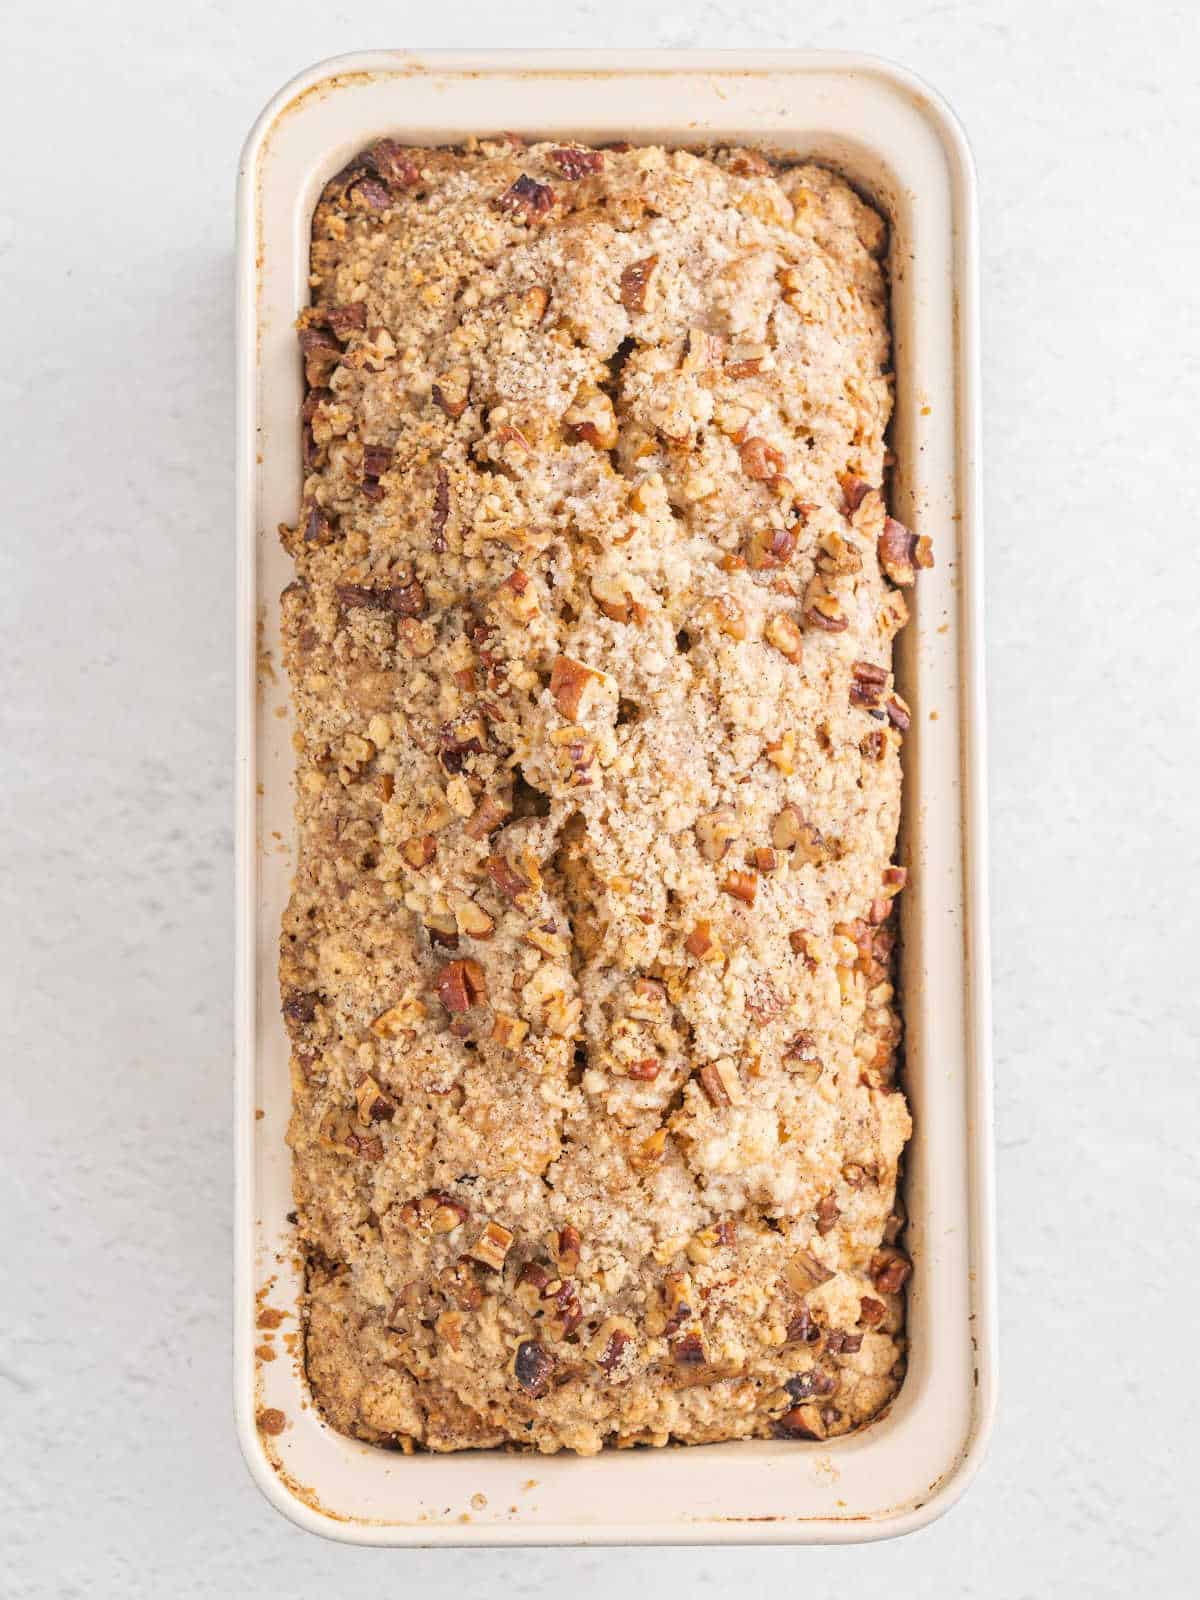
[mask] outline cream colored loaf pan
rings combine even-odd
[[[238,1432],[250,1471],[270,1501],[304,1528],[363,1544],[851,1542],[908,1532],[943,1512],[967,1486],[985,1447],[995,1396],[995,1336],[986,860],[975,179],[963,133],[945,104],[906,72],[873,59],[822,53],[395,52],[346,57],[316,66],[279,91],[253,128],[242,155],[238,200],[238,787],[237,1154],[235,1386]],[[376,136],[439,145],[498,130],[587,142],[748,143],[834,165],[889,216],[897,387],[892,503],[897,515],[934,539],[938,566],[921,576],[912,623],[899,637],[898,685],[916,712],[905,746],[903,853],[912,884],[903,897],[901,993],[907,1036],[906,1084],[916,1123],[904,1183],[914,1268],[909,1304],[910,1366],[902,1391],[886,1416],[859,1434],[828,1443],[761,1442],[547,1457],[491,1452],[406,1456],[361,1444],[326,1427],[309,1399],[300,1366],[297,1312],[301,1281],[291,1239],[288,1052],[276,984],[278,926],[293,867],[290,729],[278,645],[278,594],[293,575],[275,529],[297,515],[302,378],[292,323],[306,301],[310,217],[324,182]]]

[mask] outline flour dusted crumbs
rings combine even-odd
[[[281,941],[282,1008],[292,1040],[294,1189],[308,1271],[306,1370],[325,1417],[362,1440],[442,1451],[515,1442],[546,1451],[746,1437],[829,1438],[876,1416],[902,1382],[905,1258],[894,1185],[911,1121],[895,1080],[900,1031],[892,987],[900,742],[910,717],[891,680],[892,641],[929,545],[887,516],[880,489],[891,397],[881,217],[816,165],[776,168],[751,151],[588,150],[504,139],[449,153],[377,143],[327,186],[312,225],[312,305],[301,317],[305,483],[282,624],[296,716],[298,869]]]

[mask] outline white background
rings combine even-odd
[[[424,5],[298,0],[285,4],[22,2],[5,11],[0,126],[0,754],[3,1101],[0,1111],[0,1594],[7,1596],[244,1596],[721,1594],[874,1597],[1179,1597],[1189,1592],[1197,1488],[1198,1108],[1199,556],[1200,25],[1192,5],[783,3],[779,0]],[[313,60],[355,48],[391,46],[812,46],[870,50],[897,59],[937,85],[963,117],[979,163],[983,210],[988,599],[1003,1339],[1000,1428],[980,1480],[948,1519],[900,1544],[834,1551],[360,1552],[297,1533],[262,1502],[240,1463],[230,1417],[231,1024],[233,539],[232,230],[236,156],[250,121],[280,83]]]

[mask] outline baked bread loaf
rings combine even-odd
[[[878,1415],[903,1378],[906,1257],[898,1247],[897,1167],[911,1123],[896,1077],[900,1032],[891,978],[901,739],[910,717],[892,682],[892,642],[928,546],[886,515],[881,489],[891,397],[882,218],[818,165],[774,167],[756,152],[533,146],[505,139],[442,152],[378,142],[327,186],[312,223],[312,304],[299,321],[305,371],[303,507],[296,528],[282,530],[297,573],[283,596],[283,637],[296,720],[298,863],[280,954],[284,1016],[292,1039],[294,1191],[308,1268],[306,1361],[314,1397],[332,1425],[369,1441],[439,1450],[516,1443],[547,1451],[768,1436],[826,1439]]]

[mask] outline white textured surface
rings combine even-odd
[[[1198,16],[1186,5],[810,4],[708,0],[653,17],[627,2],[420,9],[375,1],[291,0],[290,5],[25,3],[5,17],[0,259],[5,315],[0,580],[3,1009],[7,1092],[0,1122],[0,1213],[9,1231],[0,1267],[0,1573],[4,1596],[316,1596],[403,1586],[418,1594],[790,1591],[841,1597],[1183,1596],[1196,1467],[1197,1159],[1197,620],[1200,372],[1194,295],[1200,243]],[[381,45],[810,45],[869,49],[898,59],[938,85],[967,122],[982,185],[996,994],[1003,1288],[1001,1425],[981,1479],[950,1518],[902,1544],[837,1551],[380,1553],[334,1548],[294,1531],[262,1503],[239,1462],[229,1414],[232,430],[231,200],[237,150],[254,113],[282,80],[317,57]]]

